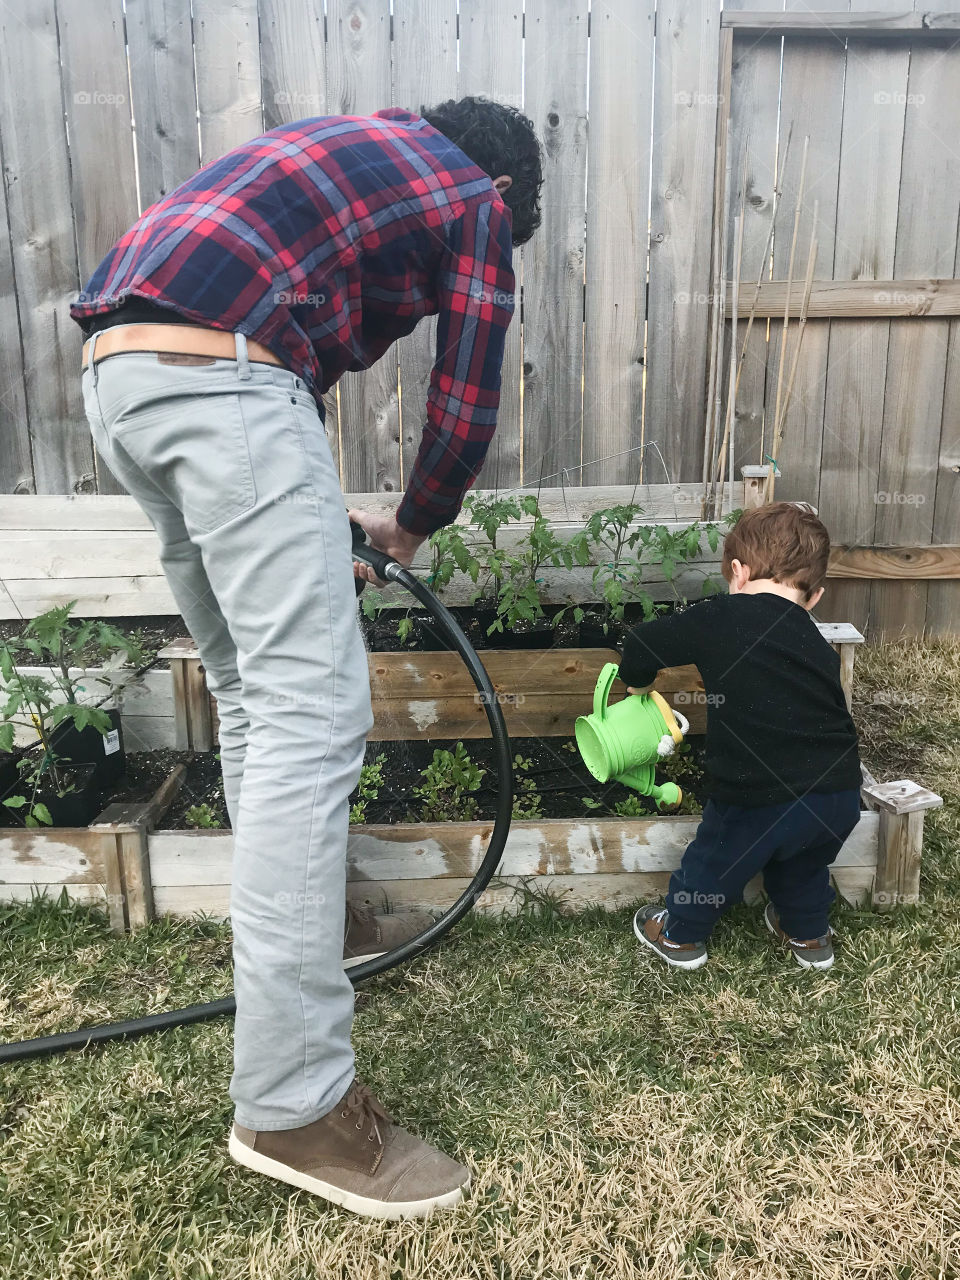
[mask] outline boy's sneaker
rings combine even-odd
[[[435,1208],[451,1207],[460,1201],[469,1182],[469,1171],[405,1129],[395,1126],[377,1099],[356,1079],[333,1111],[304,1127],[279,1131],[257,1132],[234,1123],[229,1140],[229,1154],[238,1163],[257,1172],[312,1193],[363,1216],[381,1219],[420,1218]]]
[[[376,912],[368,908],[355,906],[348,902],[346,908],[344,947],[344,968],[348,969],[380,956],[421,933],[434,923],[435,917],[427,911],[400,909],[386,914]]]
[[[634,931],[638,939],[660,956],[671,966],[692,969],[699,968],[707,962],[708,955],[704,942],[688,943],[672,942],[663,931],[668,912],[666,908],[652,904],[639,910],[634,917]]]
[[[767,902],[764,913],[764,918],[769,930],[773,934],[791,950],[799,965],[806,968],[827,969],[834,964],[834,954],[832,942],[833,931],[830,927],[824,936],[809,940],[801,940],[790,937],[780,926],[779,918],[772,902]]]

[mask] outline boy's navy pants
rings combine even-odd
[[[775,908],[782,928],[791,937],[808,940],[827,933],[829,907],[835,895],[829,880],[829,867],[859,820],[859,791],[855,789],[833,793],[811,794],[777,805],[754,807],[708,801],[697,833],[685,852],[679,869],[672,875],[666,901],[669,914],[666,923],[668,938],[680,943],[705,941],[722,913],[740,900],[746,883],[762,870],[764,887]]]

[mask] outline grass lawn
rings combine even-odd
[[[627,913],[562,917],[543,902],[506,922],[472,919],[437,953],[360,991],[355,1030],[360,1070],[393,1114],[472,1166],[474,1193],[458,1210],[424,1223],[368,1224],[235,1167],[226,1156],[231,1025],[217,1022],[102,1050],[6,1068],[0,1081],[0,1275],[23,1278],[304,1280],[308,1277],[439,1280],[627,1277],[930,1278],[960,1277],[960,909],[960,644],[870,648],[857,657],[858,715],[865,757],[880,780],[909,776],[944,794],[945,808],[928,816],[921,905],[887,915],[837,908],[838,961],[829,973],[802,971],[772,946],[757,909],[739,908],[720,923],[705,970],[676,974],[637,949]],[[210,923],[160,921],[130,938],[114,938],[96,912],[37,903],[0,909],[0,1039],[16,1039],[221,996],[230,992],[229,929]]]

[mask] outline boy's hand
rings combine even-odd
[[[646,686],[640,687],[635,687],[627,686],[627,694],[640,695],[648,693],[653,687],[655,682],[652,682]]]

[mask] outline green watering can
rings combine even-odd
[[[613,779],[654,798],[658,807],[676,808],[681,802],[682,792],[674,782],[656,784],[655,767],[658,760],[673,753],[689,729],[689,723],[656,692],[629,696],[612,706],[607,705],[610,691],[619,669],[615,663],[608,663],[602,668],[594,691],[593,714],[576,719],[575,732],[579,751],[592,776],[602,783]]]

